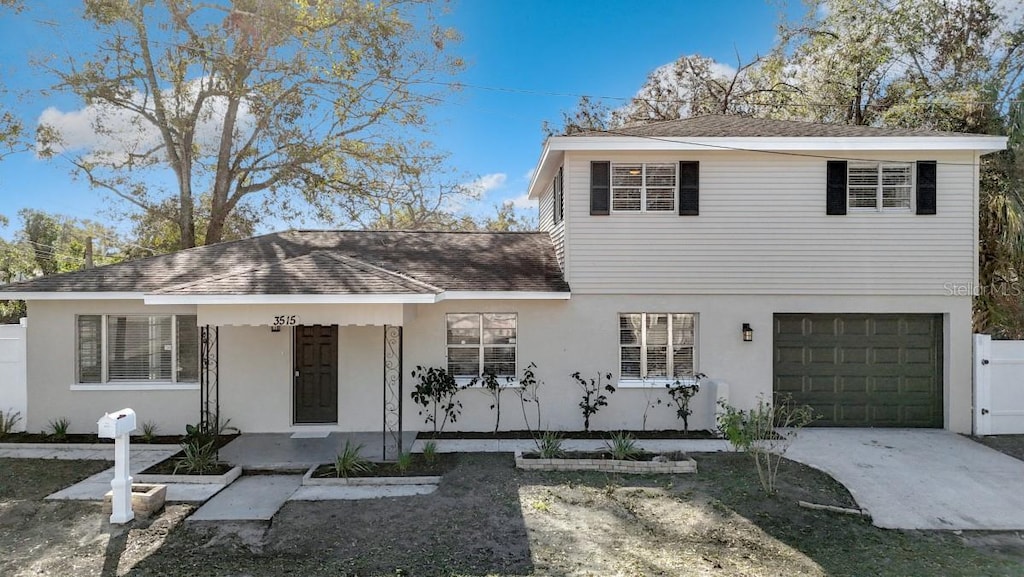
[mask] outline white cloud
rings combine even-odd
[[[509,200],[516,209],[536,209],[539,201],[528,198],[528,193],[525,192],[520,195],[510,199]]]
[[[493,173],[484,175],[471,182],[464,186],[474,195],[478,198],[481,198],[490,192],[502,188],[507,180],[507,173]]]
[[[53,152],[84,152],[88,161],[101,163],[122,163],[130,153],[147,154],[163,144],[159,129],[137,113],[102,102],[97,102],[76,110],[62,111],[54,107],[48,107],[40,115],[37,122],[40,127],[47,127],[55,132],[59,140],[51,146]],[[207,99],[198,119],[195,140],[202,154],[215,153],[219,141],[223,118],[227,108],[227,100],[221,97]],[[235,132],[236,140],[251,133],[254,121],[247,103],[241,102]],[[134,104],[152,110],[152,101],[139,92],[133,92],[130,97]],[[184,115],[191,107],[194,99],[186,96],[181,105]],[[188,85],[190,93],[197,89],[202,79],[197,79]],[[168,102],[175,102],[168,90],[165,94]]]

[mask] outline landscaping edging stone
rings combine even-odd
[[[167,486],[162,484],[138,483],[132,483],[131,502],[132,511],[139,517],[148,517],[160,510],[165,505]],[[112,501],[113,491],[108,491],[104,496],[102,513],[110,515],[112,509]]]
[[[235,466],[226,473],[219,475],[188,475],[184,474],[174,475],[150,474],[141,474],[133,475],[133,481],[144,483],[175,484],[229,484],[236,480],[242,473],[242,466]]]
[[[29,449],[52,450],[110,450],[112,454],[115,446],[113,443],[36,443],[22,442],[8,443],[0,442],[0,449]],[[130,447],[131,450],[158,450],[177,449],[177,445],[159,444],[148,444],[131,442]]]
[[[441,482],[441,476],[418,476],[396,477],[361,477],[339,478],[335,477],[319,478],[313,477],[313,473],[321,465],[314,465],[308,469],[303,477],[301,485],[306,486],[377,486],[386,485],[390,486],[399,485],[435,485]]]
[[[594,471],[633,474],[669,474],[696,473],[697,469],[695,461],[691,457],[685,460],[664,462],[605,459],[530,459],[524,458],[522,452],[515,452],[515,460],[517,468],[528,470],[555,471]]]

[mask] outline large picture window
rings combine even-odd
[[[673,212],[675,208],[676,188],[676,163],[614,163],[611,168],[611,192],[613,212]]]
[[[199,332],[195,315],[78,315],[77,320],[77,383],[197,382],[199,370]]]
[[[488,373],[501,377],[514,377],[516,373],[517,318],[515,313],[453,313],[446,315],[447,351],[448,372],[457,378],[473,378]]]
[[[661,380],[668,381],[695,375],[695,357],[694,353],[696,326],[694,313],[629,313],[619,315],[620,362],[621,380]]]
[[[904,212],[910,210],[913,188],[913,163],[871,162],[849,162],[848,167],[848,208],[854,211],[889,211]]]

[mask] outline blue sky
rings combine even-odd
[[[431,111],[437,147],[450,153],[450,165],[468,180],[481,179],[485,190],[482,200],[466,209],[478,214],[505,200],[522,198],[542,144],[541,124],[544,120],[557,121],[561,111],[573,108],[580,94],[626,98],[635,93],[652,70],[685,54],[699,54],[734,65],[737,53],[745,60],[772,47],[781,9],[796,19],[804,9],[795,1],[783,9],[778,2],[762,0],[455,0],[444,22],[460,31],[464,41],[455,49],[469,64],[458,80],[468,86]],[[15,16],[6,13],[0,20],[0,77],[10,92],[0,97],[32,129],[46,107],[72,112],[83,105],[68,95],[39,93],[53,82],[40,67],[30,64],[29,57],[88,50],[91,35],[85,25],[73,21],[80,2],[60,0]],[[32,153],[19,153],[0,160],[0,213],[16,221],[16,211],[26,207],[109,222],[116,208],[103,193],[72,177],[67,162],[38,160]],[[47,21],[73,22],[61,35]],[[9,237],[18,223],[13,222],[0,236]],[[312,222],[295,225],[325,226]]]

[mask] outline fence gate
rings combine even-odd
[[[1024,434],[1024,341],[992,340],[989,335],[975,334],[974,342],[974,434],[979,435]]]
[[[15,431],[25,431],[27,417],[27,375],[26,320],[22,319],[22,324],[0,325],[0,411],[7,415],[8,411],[15,413],[20,413],[21,418],[14,428]]]

